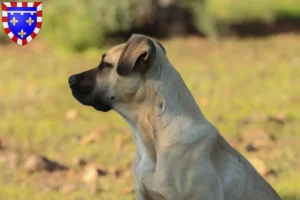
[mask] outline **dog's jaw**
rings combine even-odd
[[[111,109],[111,107],[95,106],[93,106],[97,111],[106,112],[110,111]]]

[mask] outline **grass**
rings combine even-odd
[[[99,177],[99,192],[91,193],[83,183],[76,191],[67,194],[61,193],[56,189],[47,190],[47,184],[53,182],[59,186],[72,182],[72,175],[66,175],[68,172],[54,173],[43,172],[32,174],[27,174],[22,167],[25,159],[32,153],[38,153],[80,172],[72,160],[76,157],[83,157],[90,161],[101,164],[107,168],[117,167],[128,172],[135,148],[129,128],[123,120],[115,112],[100,113],[91,108],[81,106],[71,95],[67,82],[67,76],[95,67],[105,49],[99,50],[91,49],[79,54],[49,49],[41,38],[37,37],[32,43],[24,47],[20,47],[14,44],[6,46],[0,46],[0,111],[1,115],[0,126],[0,139],[5,142],[7,149],[0,151],[0,156],[11,151],[17,152],[20,157],[20,164],[11,169],[5,162],[0,163],[0,198],[6,200],[14,200],[29,199],[33,200],[72,199],[134,199],[134,194],[123,194],[123,190],[134,185],[132,177],[120,178],[109,176]],[[300,149],[299,145],[300,139],[299,127],[300,117],[300,78],[300,63],[299,52],[300,36],[294,35],[281,35],[263,39],[249,39],[245,40],[227,39],[221,41],[213,40],[203,40],[191,37],[184,39],[177,38],[162,42],[167,50],[168,57],[181,74],[194,96],[204,114],[219,130],[226,139],[230,140],[234,139],[249,129],[262,129],[275,135],[277,139],[275,146],[257,153],[245,152],[244,147],[237,144],[236,147],[247,157],[255,156],[260,157],[267,162],[268,167],[274,169],[279,173],[277,178],[267,176],[267,179],[283,198],[287,200],[293,200],[300,199],[300,164],[298,160]],[[100,140],[88,145],[80,144],[78,138],[86,135],[96,128],[107,129],[106,133],[102,135]],[[268,116],[275,116],[284,112],[284,126],[265,121]],[[74,120],[67,120],[65,116],[70,109],[75,109],[78,113]],[[247,125],[236,126],[242,121],[253,115],[257,117]],[[117,135],[121,135],[122,145],[120,149],[116,148],[115,142]]]

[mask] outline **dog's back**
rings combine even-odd
[[[248,200],[276,200],[280,198],[276,192],[244,157],[227,143],[227,141],[220,135],[217,143],[214,149],[213,158],[216,169],[217,172],[222,181],[223,190],[225,199],[232,200],[241,200],[239,199]]]

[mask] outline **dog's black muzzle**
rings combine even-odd
[[[90,70],[79,74],[77,74],[70,76],[68,80],[70,88],[71,88],[73,96],[80,102],[85,105],[89,105],[92,106],[93,102],[92,100],[93,92],[95,84],[95,74],[94,70]]]
[[[94,91],[94,90],[96,83],[96,77],[97,73],[96,69],[91,69],[91,70],[83,72],[83,73],[73,75],[69,77],[68,82],[70,87],[72,91],[73,96],[81,103],[84,105],[93,107],[97,110],[105,112],[109,111],[111,108],[110,104],[107,101],[104,97],[105,95],[105,90],[101,92]]]

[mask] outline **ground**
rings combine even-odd
[[[80,105],[72,96],[67,83],[68,76],[96,66],[106,48],[101,50],[91,49],[82,53],[72,53],[60,50],[54,50],[44,43],[38,36],[33,42],[23,48],[13,44],[0,47],[0,111],[1,115],[0,126],[0,199],[17,200],[88,199],[134,199],[133,187],[134,183],[130,173],[130,166],[135,150],[132,135],[126,123],[115,112],[101,113],[91,108]],[[204,114],[228,141],[252,162],[266,179],[285,200],[300,200],[300,131],[300,78],[300,36],[290,34],[258,39],[243,39],[205,40],[197,37],[177,38],[162,42],[166,48],[169,59],[181,74]],[[34,154],[42,155],[51,160],[67,166],[70,170],[48,172],[47,170],[28,173],[25,166],[29,156]],[[94,169],[90,166],[96,166],[96,178],[92,171],[86,174],[85,170]],[[84,168],[80,165],[80,158],[88,162]]]

